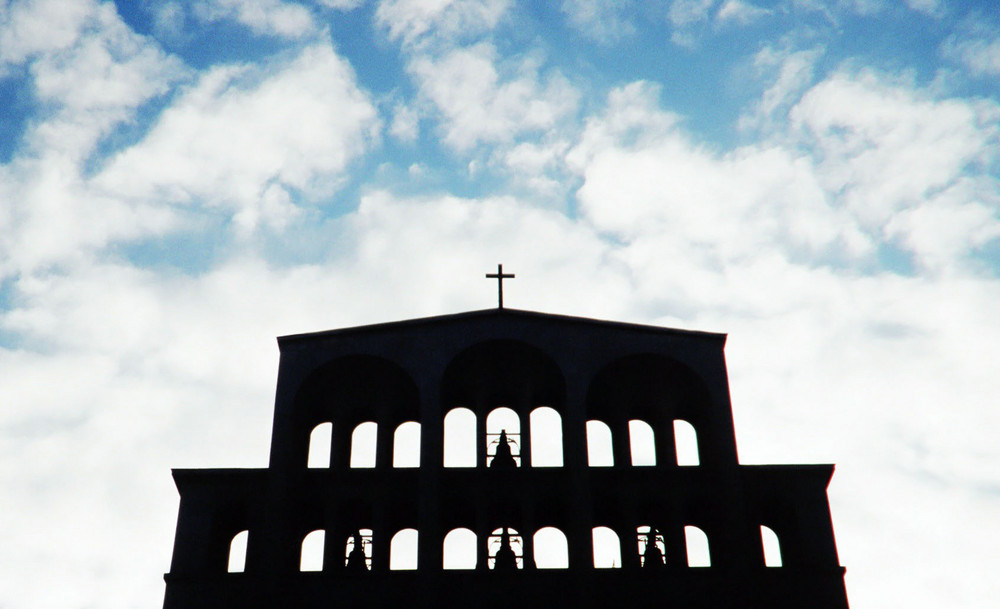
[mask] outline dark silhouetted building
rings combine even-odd
[[[282,337],[269,468],[174,470],[181,499],[172,563],[166,578],[165,609],[232,608],[595,608],[642,607],[728,609],[843,609],[848,606],[826,493],[833,465],[739,465],[724,356],[725,335],[502,309],[490,310]]]

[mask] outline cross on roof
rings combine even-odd
[[[498,308],[503,309],[503,280],[510,278],[510,279],[515,278],[515,274],[504,274],[503,271],[502,264],[498,264],[497,273],[493,274],[486,274],[485,278],[498,279]]]

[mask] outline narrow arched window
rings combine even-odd
[[[521,444],[520,433],[520,418],[514,410],[506,407],[500,407],[491,411],[487,417],[486,427],[487,467],[519,467],[521,463],[520,448]]]
[[[464,570],[475,569],[477,565],[477,535],[472,530],[465,528],[459,528],[451,531],[445,536],[443,544],[443,568],[447,570]]]
[[[656,529],[647,525],[637,527],[636,531],[640,563],[643,568],[653,568],[660,567],[666,564],[666,550],[663,535]]]
[[[519,569],[523,569],[523,541],[521,536],[516,530],[509,527],[494,529],[487,541],[488,551],[487,565],[489,569],[500,571],[507,571]]]
[[[536,532],[533,539],[535,566],[539,569],[563,569],[568,568],[568,545],[566,535],[560,530],[553,527],[545,527]]]
[[[331,451],[332,423],[328,422],[323,422],[314,427],[310,435],[307,465],[308,468],[329,468],[331,460]]]
[[[394,434],[393,455],[393,467],[398,468],[415,468],[420,466],[420,438],[421,428],[419,423],[410,421],[403,423],[397,428]]]
[[[532,411],[529,418],[530,422],[531,442],[531,467],[563,467],[563,446],[561,417],[557,411],[549,407],[539,407]]]
[[[375,468],[376,461],[377,424],[373,422],[365,422],[358,425],[352,433],[352,440],[350,464],[350,468]]]
[[[711,566],[711,562],[708,539],[706,534],[699,527],[689,525],[684,527],[688,567],[707,567]]]
[[[688,422],[681,419],[677,419],[673,421],[675,440],[675,446],[678,465],[685,466],[696,466],[700,464],[698,443],[696,429]]]
[[[390,561],[389,566],[390,570],[413,570],[417,569],[418,552],[418,531],[409,527],[398,532],[393,536],[390,546]]]
[[[611,431],[607,424],[596,420],[591,420],[586,423],[588,458],[588,465],[592,467],[609,467],[614,465],[613,444]]]
[[[304,538],[301,546],[300,565],[300,571],[307,572],[323,571],[325,536],[325,531],[320,529],[312,531]]]
[[[629,421],[629,431],[632,466],[656,466],[655,437],[652,427],[644,421],[636,419]]]
[[[345,545],[345,569],[351,572],[365,572],[371,570],[372,556],[372,537],[373,533],[372,529],[362,528],[349,535]]]
[[[464,408],[456,408],[448,412],[444,420],[444,454],[443,458],[445,467],[476,467],[477,463],[476,454],[476,416],[471,410]]]
[[[783,564],[779,539],[776,533],[769,527],[762,525],[760,526],[765,567],[781,567]]]
[[[607,527],[595,527],[592,531],[593,554],[594,564],[594,568],[620,568],[622,564],[621,555],[621,547],[619,537],[615,531]]]
[[[240,573],[244,572],[246,559],[248,539],[248,530],[243,530],[235,535],[230,542],[227,571],[231,573]]]

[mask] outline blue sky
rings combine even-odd
[[[1000,291],[1000,14],[992,2],[683,0],[646,2],[472,0],[111,2],[43,0],[0,3],[0,489],[0,606],[137,608],[161,603],[178,503],[170,467],[258,467],[266,465],[279,335],[491,307],[496,287],[482,277],[499,263],[518,276],[504,290],[510,307],[729,333],[727,353],[741,461],[748,463],[837,462],[829,494],[852,607],[984,607],[1000,595],[995,547],[1000,543],[1000,466],[997,355]]]

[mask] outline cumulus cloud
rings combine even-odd
[[[772,11],[740,0],[727,0],[719,9],[716,15],[717,20],[721,22],[734,22],[741,25],[745,25],[769,15],[773,12]]]
[[[942,52],[946,57],[959,62],[974,75],[982,77],[994,77],[1000,75],[1000,32],[980,24],[970,24],[962,28],[960,32],[948,38],[942,45]]]
[[[548,129],[575,110],[579,94],[557,71],[541,81],[537,64],[528,59],[501,74],[495,64],[497,60],[495,48],[485,42],[471,47],[453,50],[441,57],[419,56],[408,67],[417,80],[421,93],[440,113],[445,142],[460,151],[467,151],[481,142],[508,142],[523,133]]]
[[[376,22],[387,31],[390,38],[406,45],[425,46],[435,44],[450,44],[478,36],[494,28],[510,7],[510,0],[381,0],[376,12]]]
[[[325,43],[307,48],[290,61],[272,67],[222,66],[209,70],[161,115],[151,132],[138,144],[116,155],[94,181],[105,192],[128,198],[152,198],[183,204],[195,203],[254,211],[254,222],[285,224],[295,209],[275,188],[315,198],[332,192],[350,160],[365,152],[378,137],[381,122],[367,94],[358,89],[352,69]]]
[[[571,26],[585,36],[602,43],[609,43],[634,33],[635,27],[630,18],[630,13],[635,10],[635,3],[630,0],[621,2],[609,3],[598,0],[563,0],[561,9],[566,15]]]
[[[186,73],[179,61],[164,54],[153,42],[130,31],[109,5],[74,4],[72,27],[54,16],[55,33],[49,38],[39,37],[30,48],[24,46],[36,20],[44,20],[55,8],[49,3],[12,5],[0,37],[6,36],[10,57],[24,60],[41,110],[23,134],[23,142],[10,164],[0,167],[0,188],[5,204],[0,207],[0,276],[59,262],[83,250],[101,246],[115,238],[127,238],[164,229],[175,222],[168,211],[146,201],[127,202],[106,198],[88,189],[85,165],[101,141],[119,126],[132,120],[144,104],[168,91]],[[21,44],[20,50],[9,47]]]
[[[303,5],[279,0],[199,0],[191,6],[192,15],[203,21],[232,20],[247,26],[256,33],[291,38],[298,38],[315,32],[316,26],[309,11]]]
[[[988,166],[997,137],[997,108],[992,104],[979,105],[957,100],[936,100],[910,88],[880,80],[870,72],[854,74],[841,72],[831,76],[808,91],[790,112],[793,123],[815,148],[819,163],[819,176],[828,191],[836,193],[867,230],[877,230],[897,211],[917,204],[933,193],[954,183],[966,169]]]

